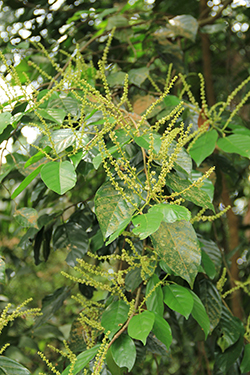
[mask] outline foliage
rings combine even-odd
[[[119,28],[128,25],[122,12],[136,10],[129,3],[126,8],[105,20],[101,34],[109,34],[101,59],[97,62],[83,59],[83,47],[77,45],[72,55],[60,50],[54,57],[40,44],[34,45],[40,60],[33,59],[25,60],[33,72],[32,76],[20,66],[9,65],[4,53],[0,53],[7,72],[3,78],[6,98],[1,105],[0,121],[1,141],[13,142],[12,150],[6,154],[0,176],[6,201],[10,202],[7,213],[17,221],[11,224],[14,235],[20,238],[19,252],[11,254],[8,246],[3,250],[9,281],[13,278],[11,271],[21,269],[22,256],[29,258],[31,253],[37,268],[56,260],[52,248],[61,254],[58,272],[63,268],[60,283],[42,302],[42,316],[37,317],[33,329],[34,335],[43,338],[39,343],[39,355],[53,374],[120,374],[128,372],[139,373],[143,364],[148,374],[154,372],[154,362],[165,370],[178,373],[201,371],[205,366],[207,373],[238,374],[249,371],[249,342],[250,318],[240,320],[230,311],[230,297],[241,288],[249,297],[247,270],[242,279],[228,285],[232,279],[228,262],[220,246],[220,238],[216,238],[218,245],[210,239],[210,229],[223,222],[231,206],[222,207],[220,199],[221,170],[233,179],[249,167],[249,129],[237,115],[249,97],[248,86],[250,79],[246,78],[226,99],[209,106],[206,100],[204,77],[198,73],[200,94],[193,94],[188,75],[176,72],[178,65],[168,64],[165,77],[157,80],[158,67],[156,63],[150,67],[137,65],[132,69],[128,69],[129,57],[124,71],[117,66],[111,70],[107,55],[112,52],[112,41],[122,38]],[[191,14],[177,16],[168,22],[165,32],[168,38],[177,37],[194,42],[199,24]],[[23,135],[25,129],[36,131],[36,137],[31,145]],[[55,357],[44,349],[48,339],[57,339],[50,348],[54,350]],[[19,363],[2,356],[0,367],[9,361],[17,367]],[[67,334],[60,330],[66,323],[70,331],[68,342],[64,340]],[[62,308],[72,291],[73,299],[61,314]],[[63,66],[57,62],[61,52],[67,60]],[[4,266],[1,260],[1,282],[5,282]],[[160,42],[161,37],[150,30],[149,35]],[[135,27],[141,33],[140,25],[130,25],[136,38]],[[140,59],[140,48],[131,49]],[[11,338],[11,331],[7,331],[3,341]],[[146,90],[148,95],[140,96],[141,90]],[[249,308],[245,307],[245,314],[249,317]],[[174,43],[170,43],[173,58]],[[69,324],[77,314],[77,320]]]

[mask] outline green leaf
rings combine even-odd
[[[143,136],[135,137],[134,140],[135,141],[137,145],[148,150],[150,147],[150,135],[148,134],[144,134]],[[161,144],[161,138],[160,134],[157,134],[153,133],[153,137],[154,141],[153,144],[153,149],[156,155],[157,154],[158,154],[160,150]]]
[[[198,245],[196,234],[191,224],[186,221],[180,221],[173,223],[168,223],[162,222],[157,232],[151,235],[152,240],[155,251],[164,262],[178,275],[187,281],[192,286],[200,265],[201,257],[200,249]]]
[[[246,344],[244,350],[244,354],[240,367],[241,372],[244,373],[249,372],[250,370],[250,344]]]
[[[163,289],[164,301],[168,307],[169,307],[173,310],[181,314],[187,319],[192,311],[194,303],[192,295],[189,292],[189,290],[177,284],[172,284],[165,286]]]
[[[153,328],[153,332],[158,339],[164,344],[165,344],[168,350],[172,342],[172,334],[171,329],[167,321],[161,316],[159,316],[156,312],[155,315],[155,320]]]
[[[193,291],[189,290],[193,298],[194,304],[193,303],[193,308],[191,312],[191,314],[200,326],[204,332],[206,339],[210,329],[210,322],[204,306],[199,298]]]
[[[71,129],[60,129],[52,132],[51,137],[46,140],[47,143],[54,149],[57,154],[59,154],[69,147],[70,146],[76,141],[76,137],[74,133]],[[87,143],[88,139],[87,135],[85,133],[82,138],[83,144]]]
[[[129,82],[135,85],[140,87],[142,83],[146,80],[149,74],[149,68],[145,67],[141,67],[143,68],[133,69],[132,68],[129,72]]]
[[[59,108],[48,108],[46,109],[38,109],[37,111],[42,118],[49,120],[58,124],[58,125],[62,125],[63,122],[66,115],[66,113],[63,109]]]
[[[161,223],[164,217],[162,213],[160,212],[150,212],[150,210],[147,214],[139,215],[132,219],[134,226],[136,226],[133,230],[134,235],[139,235],[141,240],[145,239],[146,238],[153,233],[154,233],[158,230]]]
[[[167,222],[168,223],[172,223],[177,221],[184,220],[189,221],[191,218],[191,214],[189,210],[185,207],[173,204],[167,204],[161,203],[163,204],[157,204],[150,208],[149,213],[155,213],[159,215],[160,215],[161,212],[163,215],[163,221]]]
[[[188,180],[180,178],[177,174],[168,174],[168,176],[166,180],[166,185],[176,192],[180,193],[181,196],[185,199],[194,203],[198,206],[213,210],[214,212],[214,207],[208,194],[203,191],[202,189],[195,186],[190,187],[191,183]],[[189,188],[186,192],[181,192],[186,189]]]
[[[70,373],[70,372],[72,365],[67,366],[67,367],[62,373],[62,375],[70,375],[68,374],[76,375],[89,364],[89,363],[95,356],[98,352],[101,346],[101,344],[98,344],[93,347],[81,353],[77,356],[77,359],[74,365],[73,371]]]
[[[174,165],[174,169],[188,175],[191,173],[192,169],[192,160],[190,156],[184,148],[181,148],[175,160]],[[177,142],[172,142],[168,149],[168,155],[171,156],[171,155],[174,151],[174,147],[176,143]]]
[[[222,301],[218,291],[211,281],[204,279],[203,279],[200,284],[200,297],[203,304],[206,310],[210,323],[210,331],[211,331],[216,327],[220,320],[222,311]]]
[[[218,138],[218,134],[216,130],[207,131],[207,132],[199,137],[192,146],[189,152],[193,160],[196,162],[196,163],[198,167],[202,162],[207,157],[212,154],[215,148],[216,142]]]
[[[32,173],[25,178],[18,187],[18,189],[17,187],[13,193],[12,192],[11,199],[12,199],[16,198],[27,186],[35,179],[40,172],[43,166],[44,165],[40,165],[39,167],[35,169]]]
[[[130,222],[131,220],[131,218],[127,218],[129,219],[126,219],[122,222],[120,224],[115,232],[110,236],[108,241],[105,244],[106,246],[110,244],[112,242],[118,237],[120,236],[120,235],[126,228]]]
[[[11,117],[12,117],[10,112],[2,112],[4,113],[0,113],[0,134],[4,133],[3,132],[7,127],[10,123],[11,121]]]
[[[236,153],[244,157],[246,157],[250,158],[250,136],[238,134],[234,134],[224,138],[220,138],[217,143],[218,147],[225,152],[232,153]]]
[[[212,261],[215,267],[216,272],[217,274],[220,272],[222,263],[222,259],[221,252],[217,245],[212,240],[208,241],[200,237],[198,237],[202,250],[203,251],[207,254]]]
[[[105,328],[105,332],[110,331],[109,338],[111,339],[117,331],[119,331],[124,323],[125,323],[128,317],[129,307],[124,301],[120,300],[117,301],[112,303],[108,306],[108,307],[103,313],[101,321],[102,326]]]
[[[205,179],[203,182],[202,187],[201,185],[200,189],[207,194],[210,199],[210,202],[212,202],[214,197],[214,187],[213,182],[209,179]],[[196,181],[204,175],[203,173],[196,170],[192,170],[191,174],[189,177],[191,182],[195,182]]]
[[[130,201],[126,200],[123,195],[121,195],[109,182],[102,185],[97,192],[95,196],[95,209],[97,217],[104,239],[105,239],[115,232],[119,228],[120,224],[125,222],[125,220],[132,220],[132,216],[136,208],[130,203],[138,204],[139,199],[136,195],[132,193],[130,189],[124,188],[124,194],[130,198]]]
[[[18,223],[22,226],[27,228],[30,227],[38,228],[37,224],[38,214],[36,210],[32,208],[24,207],[20,209],[15,211],[14,215],[13,215]]]
[[[50,162],[43,166],[41,170],[41,177],[46,186],[53,191],[61,195],[62,195],[66,192],[71,189],[75,186],[77,180],[75,170],[72,164],[68,161],[61,162]]]
[[[3,284],[5,283],[5,263],[2,257],[0,255],[0,283]]]
[[[214,279],[216,275],[216,271],[214,263],[212,261],[205,251],[202,250],[202,265],[207,275],[208,275],[210,279]]]
[[[224,306],[222,306],[222,310],[221,319],[219,323],[219,327],[221,334],[222,335],[218,338],[217,343],[220,347],[223,353],[228,347],[229,347],[233,345],[239,338],[240,334],[243,333],[244,335],[244,329],[242,324],[240,320],[232,315],[228,309]]]
[[[125,279],[125,286],[126,290],[130,292],[134,292],[135,288],[136,290],[142,282],[143,281],[141,277],[141,268],[134,268],[136,269],[132,269],[126,274]]]
[[[154,274],[148,281],[146,288],[146,305],[148,310],[158,314],[159,316],[163,316],[164,309],[163,298],[163,292],[160,284],[157,288],[154,288],[160,281],[157,275]],[[153,292],[150,291],[154,290],[153,291]]]
[[[128,332],[129,336],[135,339],[140,340],[141,340],[144,345],[146,345],[146,341],[148,336],[152,329],[154,324],[155,317],[153,313],[148,311],[145,311],[140,314],[133,316],[129,323],[128,328]]]
[[[215,363],[223,373],[225,375],[232,365],[233,365],[240,355],[242,351],[242,349],[244,345],[244,340],[243,335],[241,335],[238,341],[233,345],[228,348],[225,352],[216,354],[215,359]]]
[[[75,154],[70,156],[70,160],[71,160],[75,168],[77,168],[78,164],[79,164],[83,157],[83,151],[80,151]]]
[[[185,14],[186,15],[179,15],[171,19],[170,18],[169,24],[171,25],[167,25],[167,27],[169,31],[168,37],[171,37],[182,36],[191,40],[194,42],[196,38],[196,36],[198,29],[198,23],[196,19],[193,16]]]
[[[125,78],[126,74],[125,72],[119,71],[120,72],[110,73],[112,74],[108,75],[107,80],[108,84],[112,87],[120,85],[122,86],[124,83]]]
[[[55,250],[65,248],[70,251],[66,259],[67,263],[73,267],[77,264],[77,259],[81,259],[87,253],[89,246],[89,242],[88,235],[86,232],[86,228],[80,223],[69,221],[61,226],[58,226],[53,235],[53,246]]]
[[[118,15],[113,16],[109,18],[108,19],[107,30],[113,29],[115,27],[120,27],[127,26],[128,24],[128,22],[127,18],[123,16],[118,14]]]
[[[17,362],[9,358],[2,356],[0,356],[0,370],[2,370],[4,374],[9,375],[29,375],[31,374],[29,370]]]
[[[43,158],[45,157],[45,152],[46,153],[49,153],[51,151],[51,147],[47,146],[43,149],[44,153],[41,151],[38,152],[34,155],[25,163],[24,167],[26,168],[42,159]]]
[[[136,350],[135,345],[132,339],[127,335],[123,334],[124,335],[119,336],[117,340],[112,344],[111,349],[112,355],[115,362],[119,367],[127,367],[129,372],[130,371],[131,371],[134,365],[136,358]]]

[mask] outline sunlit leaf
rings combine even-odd
[[[145,311],[137,315],[133,316],[129,323],[128,328],[128,332],[129,336],[135,339],[140,340],[141,340],[144,345],[146,345],[146,341],[149,334],[153,327],[154,323],[155,317],[153,313],[148,311]]]
[[[172,284],[165,286],[163,289],[164,301],[168,307],[169,307],[173,310],[181,314],[187,319],[192,311],[194,302],[192,296],[189,292],[189,290],[177,284]]]
[[[33,180],[37,177],[41,170],[43,166],[44,165],[40,165],[39,167],[34,170],[31,174],[27,176],[15,190],[12,194],[11,197],[13,199],[17,197]]]
[[[196,162],[197,166],[199,166],[205,158],[212,154],[215,148],[216,142],[218,138],[218,134],[216,130],[212,129],[214,130],[208,131],[200,136],[195,142],[192,146],[189,152],[194,161]]]
[[[100,348],[101,344],[98,344],[93,347],[81,353],[77,356],[77,359],[74,365],[73,371],[71,370],[72,366],[72,365],[67,366],[65,370],[62,373],[62,375],[70,375],[68,374],[76,375],[93,359],[98,352]]]
[[[217,142],[218,147],[222,150],[229,153],[236,153],[244,157],[246,157],[250,158],[250,136],[245,135],[241,134],[235,134],[228,136],[229,137],[220,138]]]
[[[76,182],[76,175],[75,170],[72,164],[68,161],[61,162],[50,162],[43,166],[41,170],[41,177],[46,186],[50,189],[61,195],[62,195],[66,192],[74,187]]]
[[[0,134],[2,134],[6,127],[10,124],[11,120],[11,113],[9,112],[2,112],[4,113],[0,113]]]

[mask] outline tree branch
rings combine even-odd
[[[224,9],[234,1],[232,0],[225,0],[222,4],[224,5],[220,8],[215,16],[210,16],[204,19],[198,20],[199,26],[200,27],[210,24],[213,24],[215,20],[219,18],[221,15]]]

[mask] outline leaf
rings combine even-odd
[[[150,143],[151,143],[149,134],[144,134],[143,136],[135,137],[134,136],[134,140],[139,146],[148,150],[150,147]],[[157,134],[153,133],[153,137],[154,141],[153,143],[153,147],[155,154],[158,154],[160,150],[161,144],[161,138],[160,134]]]
[[[13,374],[14,375],[29,375],[31,374],[29,370],[17,362],[9,358],[2,356],[0,356],[0,370],[2,370],[4,374],[9,375]]]
[[[189,153],[194,161],[195,161],[198,167],[206,158],[207,157],[212,154],[215,148],[216,142],[218,138],[218,134],[216,130],[212,129],[214,130],[208,131],[204,134],[201,135],[194,143],[189,151]]]
[[[168,176],[166,180],[166,185],[176,192],[180,193],[181,196],[185,199],[194,203],[198,206],[210,209],[214,212],[214,207],[208,194],[203,191],[202,190],[202,189],[195,186],[190,187],[191,183],[187,180],[181,178],[175,174],[171,173],[173,174],[168,174]],[[183,192],[183,190],[187,189],[188,188],[190,189],[188,190]]]
[[[115,362],[119,367],[127,367],[129,372],[130,371],[131,371],[134,365],[136,358],[136,350],[135,345],[132,339],[127,335],[123,334],[124,335],[119,336],[117,340],[112,344],[111,349],[112,355]]]
[[[163,292],[160,284],[157,288],[154,288],[160,281],[157,275],[154,274],[148,281],[147,283],[146,290],[146,305],[148,310],[158,314],[159,316],[163,316],[164,309],[163,296]]]
[[[0,255],[0,283],[3,284],[5,283],[5,263],[2,257]]]
[[[41,170],[43,166],[44,165],[40,165],[39,167],[34,170],[31,174],[27,176],[15,190],[12,194],[11,197],[11,199],[13,199],[17,197],[33,180],[37,177]]]
[[[129,307],[124,301],[120,300],[117,301],[112,303],[108,306],[108,307],[103,313],[101,321],[102,326],[105,328],[105,333],[110,330],[109,338],[111,339],[117,331],[119,331],[128,318]]]
[[[167,204],[161,203],[163,204],[157,204],[150,208],[149,212],[156,213],[157,213],[159,216],[161,212],[163,215],[163,221],[167,222],[168,223],[172,223],[177,221],[184,220],[189,221],[191,218],[191,212],[185,207],[173,204]]]
[[[211,331],[216,327],[220,320],[222,311],[222,303],[221,298],[218,291],[214,285],[209,280],[203,279],[200,284],[200,297],[206,310],[210,323],[210,331]]]
[[[45,109],[38,109],[37,111],[40,116],[45,119],[49,120],[58,124],[58,125],[62,125],[63,122],[66,115],[66,113],[63,109],[59,108],[49,108]]]
[[[154,233],[158,230],[161,223],[164,217],[162,213],[160,212],[149,212],[149,213],[141,215],[139,215],[132,219],[133,225],[136,226],[133,230],[134,235],[139,235],[141,240],[145,239],[146,238],[150,235]]]
[[[187,320],[192,310],[194,302],[192,296],[189,292],[189,290],[177,284],[172,284],[165,286],[163,289],[164,300],[165,304],[173,310],[181,314],[182,314]]]
[[[109,76],[108,74],[107,80],[108,84],[112,87],[120,85],[122,86],[124,84],[125,76],[126,78],[126,73],[121,71],[113,73],[112,72]]]
[[[104,239],[108,238],[112,234],[119,228],[120,224],[124,222],[128,219],[132,220],[132,216],[136,208],[130,203],[138,204],[138,197],[134,194],[129,189],[125,188],[124,191],[125,195],[130,199],[130,201],[126,200],[123,195],[121,195],[109,182],[102,185],[97,192],[95,196],[95,209],[97,217]]]
[[[4,133],[3,132],[7,127],[10,123],[11,121],[11,117],[12,117],[10,112],[2,112],[4,113],[0,113],[0,134]]]
[[[224,138],[220,138],[217,142],[218,147],[225,152],[232,153],[236,153],[244,157],[246,157],[250,158],[250,136],[238,134],[234,134]]]
[[[177,155],[177,156],[174,163],[174,169],[188,175],[191,173],[192,169],[192,160],[190,156],[184,148],[181,148]],[[176,144],[175,140],[174,142],[172,142],[168,149],[168,155],[171,156],[171,155],[174,151],[174,149]]]
[[[86,227],[82,226],[81,222],[77,223],[77,222],[68,221],[68,222],[60,226],[58,226],[53,235],[53,246],[56,250],[59,249],[65,248],[71,252],[68,255],[66,260],[69,265],[73,267],[77,264],[76,259],[81,259],[86,254],[88,250],[89,244],[88,234],[86,232]]]
[[[135,85],[140,87],[142,83],[146,80],[149,74],[149,70],[147,67],[144,67],[136,69],[131,69],[129,72],[129,82]]]
[[[250,344],[246,344],[244,350],[244,354],[240,367],[241,372],[244,373],[249,372],[250,370]]]
[[[112,242],[118,237],[119,237],[126,228],[130,222],[131,220],[131,218],[127,218],[129,219],[126,219],[122,222],[120,224],[115,232],[110,236],[108,241],[104,244],[107,246]]]
[[[62,287],[60,288],[55,290],[53,294],[47,295],[47,296],[43,298],[42,303],[42,310],[41,308],[42,315],[36,319],[35,328],[34,326],[35,330],[37,328],[49,320],[55,313],[63,304],[65,300],[69,297],[70,293],[71,293],[70,288],[66,287]]]
[[[156,98],[151,95],[146,95],[144,96],[140,96],[133,104],[133,112],[134,112],[139,115],[141,115],[148,109],[150,105],[156,101]]]
[[[141,268],[134,268],[136,269],[132,269],[126,274],[125,279],[125,286],[126,290],[130,292],[134,292],[135,288],[136,290],[142,282],[143,281],[141,277]]]
[[[32,208],[24,207],[20,209],[15,211],[14,215],[13,215],[18,223],[22,226],[27,228],[30,227],[38,228],[37,224],[38,214],[36,210]]]
[[[129,336],[135,339],[140,340],[141,340],[144,345],[146,345],[146,340],[149,334],[153,327],[154,323],[155,317],[153,313],[148,311],[145,311],[140,314],[133,316],[129,323],[128,328],[128,332]]]
[[[45,157],[45,152],[46,153],[49,153],[51,151],[51,147],[47,146],[43,149],[44,153],[41,151],[38,152],[34,155],[25,163],[24,168],[26,168],[42,159],[43,158]]]
[[[173,223],[168,223],[162,222],[157,232],[151,235],[152,240],[155,251],[164,262],[178,275],[187,281],[192,286],[200,265],[201,257],[200,249],[198,245],[196,234],[191,224],[186,221],[180,221]]]
[[[86,367],[89,363],[95,356],[98,352],[101,346],[101,344],[98,344],[93,347],[81,353],[77,356],[77,359],[74,365],[74,367],[72,372],[70,372],[72,365],[70,364],[62,373],[62,375],[77,375],[80,371]]]
[[[244,343],[244,339],[242,334],[239,339],[235,344],[231,346],[223,353],[218,353],[215,357],[215,363],[223,373],[224,374],[226,373],[238,358],[241,354]]]
[[[72,164],[68,161],[61,162],[50,162],[43,166],[41,170],[41,177],[46,186],[53,191],[61,195],[62,195],[66,192],[74,187],[76,183],[76,175],[75,170]]]
[[[165,344],[168,350],[172,342],[172,334],[171,329],[167,321],[161,316],[156,313],[155,314],[155,320],[153,328],[153,332],[158,339],[164,344]]]
[[[228,347],[229,347],[233,345],[239,338],[241,333],[245,334],[244,333],[244,329],[242,324],[240,320],[232,315],[228,309],[224,306],[222,306],[222,312],[221,317],[218,328],[222,335],[218,338],[217,343],[220,347],[223,353]]]
[[[46,142],[54,149],[57,154],[59,154],[69,147],[70,146],[76,141],[76,137],[72,129],[60,129],[52,132],[51,136]],[[87,136],[83,134],[82,141],[86,140],[83,142],[83,144],[87,143]]]
[[[193,308],[191,312],[192,317],[195,319],[200,326],[204,332],[205,336],[205,340],[210,330],[210,322],[204,306],[199,298],[193,291],[189,290],[193,298]]]
[[[169,20],[169,24],[170,24],[169,30],[170,34],[169,33],[168,37],[175,37],[179,35],[187,38],[192,40],[194,43],[198,29],[198,23],[196,19],[193,16],[184,14],[186,15],[180,15],[173,18]]]
[[[222,263],[222,259],[221,252],[216,243],[210,240],[209,241],[204,239],[199,236],[198,238],[202,249],[209,257],[212,261],[215,267],[215,269],[217,274],[220,272]]]
[[[210,279],[214,279],[216,275],[216,271],[214,263],[212,261],[205,251],[202,250],[202,265],[204,269],[206,274],[208,275]]]
[[[113,16],[109,18],[108,19],[107,30],[111,30],[112,29],[115,27],[120,27],[127,26],[128,24],[128,19],[123,16],[118,14],[118,15]]]

